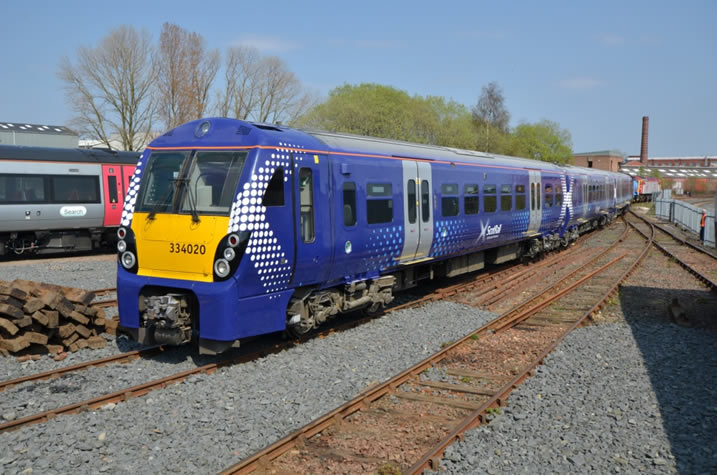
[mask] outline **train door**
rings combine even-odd
[[[294,210],[295,246],[295,259],[292,285],[299,286],[319,282],[324,282],[329,274],[333,258],[333,211],[328,197],[331,196],[331,182],[329,170],[329,162],[325,155],[312,155],[297,161],[296,157],[292,157],[292,166]]]
[[[530,234],[534,234],[539,232],[542,219],[541,194],[542,193],[541,176],[539,171],[529,171],[530,189],[530,218],[527,233]]]
[[[102,171],[105,209],[104,210],[104,226],[118,226],[120,222],[124,195],[122,165],[102,165]]]
[[[406,263],[417,260],[427,259],[431,248],[433,233],[433,210],[431,165],[427,162],[403,161],[403,189],[404,217],[404,244],[402,252],[399,258],[400,263]]]

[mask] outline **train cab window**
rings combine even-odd
[[[274,172],[269,182],[266,190],[262,199],[262,205],[266,207],[279,206],[284,206],[285,202],[284,195],[284,183],[285,185],[283,167],[278,167]]]
[[[553,201],[553,188],[551,184],[546,184],[544,190],[545,188],[545,193],[544,208],[547,208],[552,207]]]
[[[500,189],[501,194],[500,198],[501,206],[501,211],[508,211],[512,210],[512,185],[508,185],[504,184],[505,185],[501,185],[501,191]]]
[[[99,176],[51,176],[52,201],[64,203],[100,203],[99,180]]]
[[[299,174],[300,217],[300,229],[303,242],[313,242],[315,238],[314,211],[313,198],[313,181],[312,170],[309,168],[301,168]]]
[[[525,185],[515,185],[516,201],[516,210],[522,210],[526,209],[526,204]]]
[[[484,185],[483,192],[484,193],[483,200],[483,208],[485,212],[496,212],[497,208],[496,185]]]
[[[458,194],[458,184],[443,184],[441,188],[442,197],[441,200],[442,216],[447,217],[457,216],[459,213],[459,200],[458,196],[449,196]]]
[[[108,185],[109,203],[118,203],[117,182],[117,177],[111,174],[108,178]]]
[[[479,210],[479,189],[477,184],[465,184],[464,187],[464,211],[466,215],[478,214]]]
[[[408,219],[410,224],[414,224],[417,219],[417,204],[416,181],[412,179],[407,181],[407,189],[406,191],[407,201]]]
[[[0,174],[0,203],[10,204],[15,203],[37,203],[46,201],[45,184],[45,180],[42,176],[30,175]]]
[[[343,184],[343,199],[344,221],[344,225],[348,227],[354,226],[357,222],[356,205],[356,186],[354,182],[347,182]],[[414,222],[415,220],[415,210],[414,212]]]
[[[367,186],[367,224],[387,223],[393,221],[393,211],[392,184],[388,183],[369,183]]]
[[[248,153],[233,151],[198,151],[193,161],[185,187],[181,190],[183,193],[180,211],[186,213],[196,211],[205,214],[211,214],[228,215],[235,196],[240,176]]]
[[[427,180],[422,180],[421,185],[421,202],[422,222],[430,222],[430,188],[429,184]]]
[[[154,213],[171,211],[173,202],[176,184],[185,161],[188,156],[188,152],[152,152],[145,167],[142,178],[140,193],[136,206],[136,211]]]

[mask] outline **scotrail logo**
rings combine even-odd
[[[500,233],[502,228],[502,224],[498,224],[490,227],[490,221],[485,222],[481,221],[480,223],[481,227],[481,232],[476,242],[480,242],[497,238]]]

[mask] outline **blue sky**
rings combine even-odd
[[[393,86],[413,94],[449,97],[470,107],[476,103],[483,85],[495,80],[502,86],[513,126],[522,121],[554,120],[572,133],[574,152],[618,149],[627,154],[639,154],[642,115],[650,116],[649,156],[717,156],[717,2],[713,1],[466,1],[281,1],[146,1],[124,0],[120,2],[66,0],[62,2],[38,0],[30,2],[5,2],[0,11],[4,21],[0,34],[0,121],[63,125],[73,117],[56,74],[62,56],[74,59],[78,46],[96,46],[111,29],[124,24],[148,30],[156,40],[165,21],[204,35],[209,47],[223,51],[231,45],[250,44],[284,59],[303,84],[325,95],[337,85],[370,82]]]

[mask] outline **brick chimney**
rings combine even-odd
[[[648,167],[648,139],[649,117],[644,115],[642,118],[642,138],[641,145],[640,160],[641,166]]]

